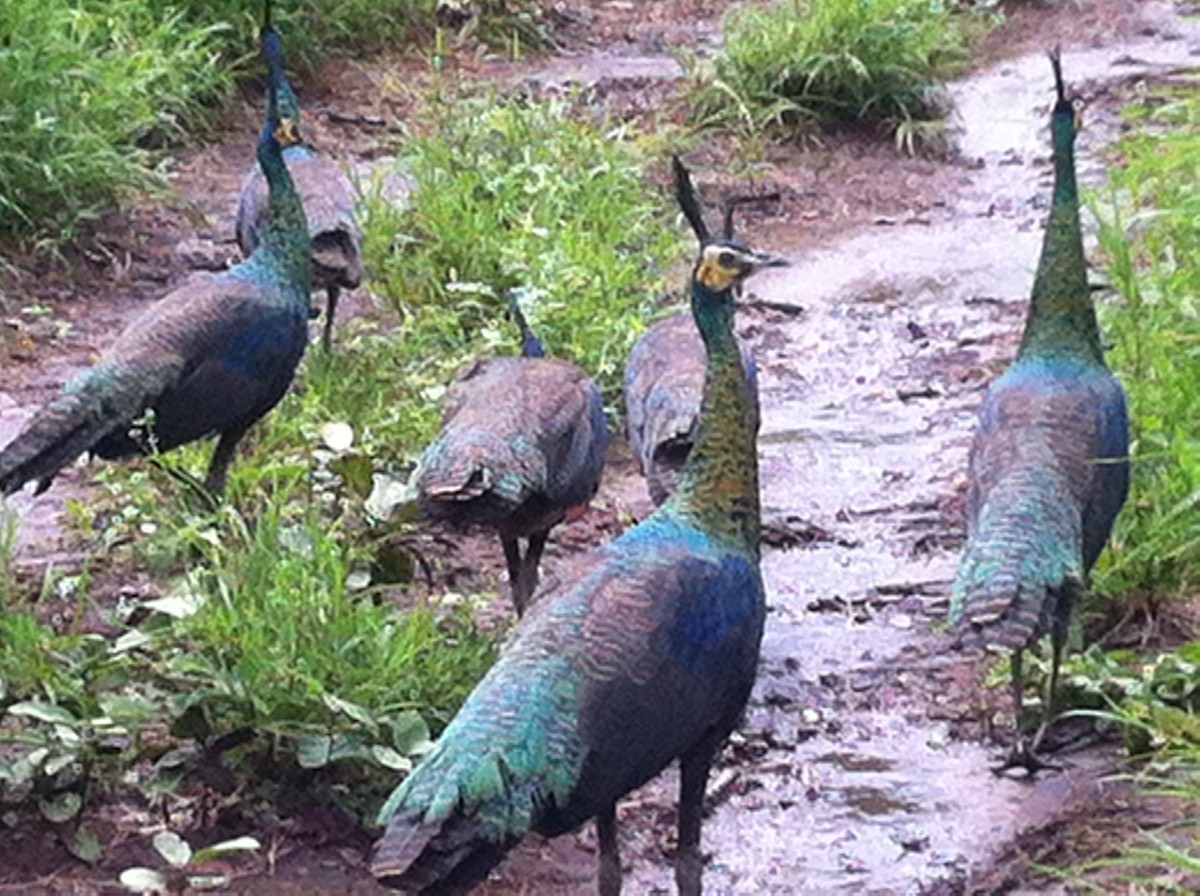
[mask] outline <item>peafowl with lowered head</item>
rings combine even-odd
[[[302,205],[283,160],[283,150],[297,140],[290,119],[280,116],[272,93],[256,153],[269,187],[268,212],[260,246],[242,263],[220,274],[196,274],[135,320],[114,342],[95,365],[73,377],[0,454],[0,493],[11,494],[33,479],[43,491],[62,468],[84,452],[107,459],[172,448],[214,434],[219,435],[204,484],[213,494],[223,493],[236,446],[249,427],[274,407],[286,393],[306,346],[311,246]],[[282,67],[267,57],[273,84],[282,77]]]
[[[703,246],[692,273],[692,310],[708,353],[707,379],[695,447],[674,494],[642,523],[584,556],[568,582],[540,593],[501,655],[422,762],[394,792],[379,815],[386,828],[372,860],[372,872],[387,885],[415,894],[467,893],[529,831],[558,836],[595,817],[599,835],[599,893],[614,896],[622,888],[616,824],[616,801],[679,758],[681,768],[676,882],[682,896],[700,896],[702,874],[700,842],[704,790],[712,761],[742,714],[754,682],[765,613],[758,545],[760,518],[756,441],[758,413],[732,330],[734,289],[762,267],[785,263],[731,240],[717,240]]]
[[[1018,729],[1021,725],[1023,652],[1049,632],[1053,659],[1041,724],[1031,741],[1020,733],[1009,757],[996,771],[1022,766],[1032,774],[1044,766],[1036,753],[1051,719],[1058,674],[1073,609],[1127,496],[1129,428],[1124,391],[1106,365],[1086,276],[1074,158],[1078,114],[1063,82],[1058,50],[1050,55],[1057,91],[1051,122],[1055,176],[1051,209],[1023,336],[1016,359],[987,390],[970,453],[966,544],[953,587],[950,619],[962,641],[1002,647],[1012,651],[1012,682]]]
[[[327,297],[322,345],[326,352],[331,350],[333,321],[341,290],[358,288],[362,278],[362,234],[355,210],[354,187],[340,166],[309,144],[299,140],[284,149],[284,159],[303,204],[312,245],[311,260],[311,284],[314,289],[324,289]],[[261,243],[269,209],[267,180],[258,166],[253,166],[244,179],[239,192],[236,225],[237,241],[244,255],[250,256]],[[262,52],[279,73],[269,84],[282,119],[290,121],[294,131],[300,136],[300,109],[298,100],[285,72],[281,38],[271,23],[270,0],[265,1],[262,34]]]
[[[515,294],[510,297],[510,313],[521,330],[522,356],[481,358],[468,363],[456,375],[448,391],[439,435],[425,448],[416,476],[419,508],[426,516],[460,525],[471,524],[492,527],[498,532],[505,556],[513,602],[518,616],[524,613],[538,582],[538,565],[551,529],[570,515],[581,512],[598,489],[607,451],[608,437],[601,391],[580,367],[565,360],[545,358],[542,343],[530,329]]]

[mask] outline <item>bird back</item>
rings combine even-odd
[[[575,586],[533,605],[514,640],[465,703],[432,752],[392,796],[381,812],[389,827],[372,866],[376,875],[417,892],[456,892],[483,878],[511,845],[532,829],[549,836],[573,829],[624,793],[642,784],[707,732],[723,734],[736,722],[752,684],[763,620],[762,586],[755,561],[666,514],[637,527],[585,558],[571,574]]]
[[[284,158],[304,206],[308,231],[312,242],[312,287],[324,288],[330,285],[351,289],[358,288],[362,278],[362,235],[355,211],[354,189],[345,173],[338,164],[306,145],[298,145],[285,151]],[[267,211],[267,184],[261,170],[256,166],[247,173],[240,189],[236,225],[238,243],[244,254],[249,255],[259,245]]]
[[[586,502],[598,487],[608,442],[602,395],[592,380],[577,366],[564,360],[539,358],[488,358],[474,360],[460,370],[448,391],[441,432],[425,450],[418,475],[419,502],[426,515],[457,522],[497,526],[515,535],[524,535],[559,522],[570,507]]]

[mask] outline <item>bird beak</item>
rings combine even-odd
[[[769,253],[757,252],[754,255],[754,270],[759,270],[772,267],[786,267],[791,266],[789,261],[780,256],[773,255]]]

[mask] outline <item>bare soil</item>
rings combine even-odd
[[[740,323],[764,367],[763,481],[768,516],[766,569],[773,594],[761,680],[742,732],[729,747],[710,787],[708,886],[713,893],[1035,893],[1067,891],[1033,866],[1103,857],[1117,841],[1177,816],[1181,807],[1147,799],[1103,777],[1121,766],[1114,747],[1084,752],[1067,774],[1036,783],[990,782],[985,770],[991,721],[1005,725],[1005,698],[980,687],[981,666],[971,658],[947,656],[929,624],[944,612],[946,586],[961,528],[962,461],[978,389],[1003,366],[1020,328],[1023,292],[1010,284],[978,282],[950,267],[910,281],[877,274],[864,240],[894,234],[895,268],[923,232],[1005,217],[1034,234],[1039,216],[1024,196],[980,195],[980,159],[960,150],[938,158],[908,157],[874,134],[830,134],[817,146],[772,146],[750,189],[782,193],[779,205],[746,213],[739,228],[750,243],[797,256],[850,249],[830,266],[862,265],[841,306],[826,308],[801,289],[765,286]],[[183,156],[172,171],[175,196],[114,215],[64,264],[10,252],[0,283],[0,442],[144,307],[195,268],[221,269],[237,259],[232,222],[237,187],[252,155],[258,99],[251,90],[210,144]],[[717,0],[579,1],[561,11],[562,50],[515,64],[464,51],[450,57],[439,77],[467,77],[545,93],[582,80],[596,104],[646,123],[683,120],[680,77],[669,72],[672,46],[713,46],[726,4]],[[149,807],[119,795],[94,798],[88,820],[105,842],[104,861],[91,868],[70,857],[56,830],[23,813],[0,816],[0,894],[122,893],[115,877],[125,866],[156,863],[148,837],[165,820]],[[402,52],[382,59],[331,63],[298,85],[317,145],[360,166],[393,154],[430,68],[420,53]],[[371,839],[333,809],[310,808],[253,830],[265,849],[221,864],[235,881],[226,892],[252,894],[379,893],[365,868]],[[1015,2],[976,55],[982,69],[1060,43],[1067,47],[1106,47],[1160,26],[1139,0],[1082,0],[1054,6]],[[531,838],[478,891],[492,896],[592,893],[596,869],[591,829],[549,842]],[[668,893],[674,828],[673,778],[635,792],[619,808],[629,893]],[[583,520],[556,530],[543,565],[549,577],[571,555],[607,539],[651,508],[626,452],[617,450],[598,499]],[[81,548],[62,534],[63,503],[88,491],[86,471],[70,470],[26,513],[19,556],[23,575],[79,562]],[[493,537],[444,538],[433,528],[438,588],[497,587],[504,563]],[[247,832],[238,802],[199,786],[187,835],[196,845]],[[689,154],[710,196],[745,191],[728,141],[713,137]],[[1004,813],[991,833],[978,818],[959,818],[934,785],[911,786],[905,774],[926,776]],[[146,573],[125,571],[98,582],[93,598],[102,605],[126,589],[149,594],[156,585]],[[1101,119],[1111,120],[1122,94],[1120,78],[1081,85]],[[379,315],[365,289],[343,301],[348,314]],[[954,310],[939,278],[971,292]],[[49,603],[46,614],[66,623],[73,607]],[[18,313],[34,303],[51,309],[44,319]],[[969,831],[951,843],[940,829],[961,825]],[[831,462],[808,454],[809,445],[830,449]],[[927,466],[921,451],[942,455]]]

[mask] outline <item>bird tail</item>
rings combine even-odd
[[[1082,515],[1064,496],[1060,484],[1047,474],[1023,476],[1017,483],[999,483],[991,492],[979,513],[975,531],[970,535],[953,585],[950,621],[964,644],[983,643],[1015,650],[1027,648],[1043,634],[1067,623],[1076,597],[1083,589],[1085,578],[1082,567]]]
[[[486,876],[532,825],[536,801],[531,783],[509,767],[501,753],[465,749],[444,736],[429,757],[395,790],[380,812],[380,823],[386,822],[386,831],[377,844],[370,871],[384,885],[415,894],[463,894]]]
[[[129,420],[128,416],[117,413],[98,388],[95,377],[88,376],[68,384],[63,391],[40,410],[20,434],[0,454],[0,494],[8,495],[17,491],[28,481],[37,480],[39,493],[47,488],[55,475],[65,466]]]

